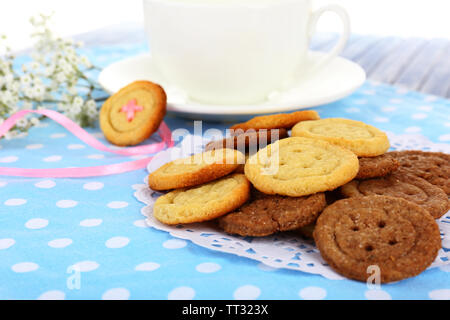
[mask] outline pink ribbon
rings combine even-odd
[[[134,147],[130,147],[119,149],[114,149],[107,147],[67,117],[55,111],[47,109],[41,110],[23,110],[16,113],[3,122],[0,126],[0,138],[12,128],[19,119],[30,113],[34,113],[43,115],[55,121],[88,145],[98,150],[125,156],[142,155],[155,153],[162,150],[167,146],[168,148],[173,146],[171,132],[167,125],[162,121],[158,131],[162,141],[158,143],[151,144]],[[77,178],[99,176],[118,174],[145,168],[149,161],[154,157],[147,157],[142,159],[115,164],[89,167],[69,168],[35,169],[0,167],[0,175],[12,176],[29,177],[62,178]]]

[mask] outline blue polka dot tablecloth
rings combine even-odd
[[[144,205],[133,196],[133,185],[142,183],[147,171],[141,170],[124,174],[84,179],[37,179],[0,176],[0,299],[216,299],[220,300],[253,299],[293,300],[298,299],[450,299],[450,265],[429,269],[418,276],[374,289],[363,283],[346,279],[330,280],[320,276],[292,270],[272,268],[253,260],[200,247],[189,241],[175,238],[167,233],[147,227],[140,210]],[[450,143],[450,101],[367,81],[357,92],[342,100],[315,108],[322,117],[343,117],[363,121],[395,134],[413,133],[422,135],[436,143]],[[82,143],[56,123],[45,119],[42,126],[31,129],[27,137],[11,140],[0,140],[0,165],[27,168],[39,168],[91,166],[121,162],[130,159],[100,152]],[[98,65],[105,66],[112,62],[147,50],[145,44],[115,47],[89,48],[84,51]],[[193,121],[167,115],[166,120],[171,129],[182,128],[193,130]],[[226,129],[228,123],[203,123],[203,130],[214,128]],[[105,143],[99,127],[88,130]]]

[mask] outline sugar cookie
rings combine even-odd
[[[231,149],[217,149],[193,155],[187,158],[179,159],[173,161],[165,164],[148,176],[148,183],[150,188],[160,191],[193,186],[208,182],[224,176],[232,172],[241,165],[245,163],[245,155],[238,151]]]
[[[107,140],[116,145],[120,146],[135,145],[140,143],[150,137],[159,127],[166,113],[166,95],[162,87],[149,81],[136,81],[123,88],[106,100],[101,109],[100,114],[100,126]]]
[[[248,159],[244,168],[246,176],[259,191],[268,194],[276,194],[297,197],[334,189],[350,181],[356,176],[359,166],[358,159],[354,153],[344,148],[332,144],[325,141],[300,137],[291,137],[276,142],[259,151]]]
[[[161,222],[170,225],[199,222],[211,220],[234,210],[239,207],[247,201],[250,195],[250,183],[243,174],[233,174],[222,178],[196,187],[179,189],[170,192],[158,198],[155,203],[153,209],[154,217]]]
[[[292,136],[313,138],[318,139],[325,140],[329,142],[346,148],[352,151],[357,155],[361,157],[374,157],[385,153],[390,147],[389,141],[385,133],[372,126],[359,121],[337,118],[328,118],[319,120],[301,122],[295,125],[292,129]]]
[[[262,116],[258,116],[251,119],[244,123],[240,123],[232,126],[230,129],[235,130],[241,129],[245,131],[251,129],[259,130],[260,129],[274,129],[283,128],[288,129],[292,128],[295,124],[301,121],[310,120],[316,120],[321,118],[316,111],[312,110],[304,110],[291,113],[285,113],[270,115]]]

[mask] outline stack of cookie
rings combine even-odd
[[[149,186],[154,190],[170,192],[158,198],[154,206],[154,216],[161,222],[173,225],[213,220],[227,233],[245,236],[265,236],[282,231],[298,230],[312,235],[325,261],[338,272],[350,278],[366,281],[368,266],[377,265],[380,269],[382,282],[396,281],[420,273],[433,262],[441,245],[439,229],[434,219],[445,213],[449,206],[447,195],[441,188],[449,188],[449,155],[418,152],[396,152],[386,153],[390,145],[385,133],[362,122],[344,119],[320,119],[316,111],[300,111],[296,113],[257,117],[232,127],[235,132],[230,138],[210,143],[203,153],[168,163],[149,175]]]
[[[302,229],[303,233],[308,232],[312,235],[323,258],[336,271],[350,278],[365,281],[368,277],[368,267],[376,266],[380,269],[380,282],[392,282],[416,275],[424,270],[434,261],[441,246],[440,234],[438,226],[434,219],[439,218],[449,210],[448,189],[450,174],[450,155],[418,151],[386,152],[389,147],[389,142],[385,134],[370,126],[356,121],[341,119],[326,119],[297,124],[292,131],[292,135],[324,140],[348,149],[358,156],[359,168],[355,178],[334,191],[334,198],[322,212],[315,225]]]

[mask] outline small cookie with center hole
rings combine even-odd
[[[390,144],[386,134],[380,130],[372,126],[360,121],[338,118],[329,118],[318,120],[301,122],[295,125],[292,129],[292,137],[304,137],[324,140],[329,142],[346,148],[352,151],[359,157],[372,157],[384,154],[389,149]]]
[[[329,206],[324,210],[317,220],[313,234],[315,242],[324,260],[337,272],[349,278],[361,281],[367,281],[376,271],[382,283],[393,282],[418,275],[428,267],[435,259],[441,246],[441,239],[438,225],[426,210],[414,203],[401,198],[374,195],[370,196],[340,200]]]
[[[384,195],[388,196],[399,197],[415,203],[425,209],[435,218],[439,218],[449,210],[449,202],[446,194],[439,188],[429,183],[425,180],[410,174],[397,172],[384,177],[362,180],[353,180],[340,188],[341,193],[346,197],[359,197],[371,195]]]
[[[257,130],[262,129],[280,129],[278,128],[290,129],[297,123],[303,121],[320,119],[319,115],[316,111],[312,110],[304,110],[291,113],[284,113],[262,116],[258,116],[251,119],[246,122],[233,125],[230,129],[233,130],[238,130],[240,129],[245,131],[251,129]]]
[[[148,184],[151,189],[161,191],[194,186],[202,184],[222,177],[230,173],[236,169],[241,165],[245,163],[245,155],[238,151],[233,149],[218,149],[196,154],[189,157],[175,160],[165,164],[153,172],[148,175]]]
[[[226,232],[230,234],[237,234],[243,236],[249,236],[260,237],[270,235],[276,232],[294,230],[307,225],[313,223],[326,205],[325,196],[323,193],[317,193],[313,195],[301,197],[289,197],[270,195],[260,193],[253,196],[253,199],[235,211],[219,218],[219,226]]]
[[[249,199],[250,193],[250,184],[243,174],[233,174],[222,178],[196,187],[179,189],[170,192],[158,198],[155,203],[153,209],[153,214],[156,219],[165,224],[171,225],[200,222],[211,220],[221,216],[236,209],[245,203]]]
[[[150,137],[153,133],[157,131],[166,113],[166,95],[162,87],[154,83],[147,81],[136,81],[121,89],[105,101],[100,111],[99,119],[101,128],[107,140],[112,143],[119,146],[137,145]]]
[[[292,137],[280,140],[260,150],[248,159],[244,167],[245,174],[255,188],[264,193],[296,197],[303,196],[334,189],[352,180],[358,172],[359,164],[357,156],[349,150],[321,140],[299,137]]]

